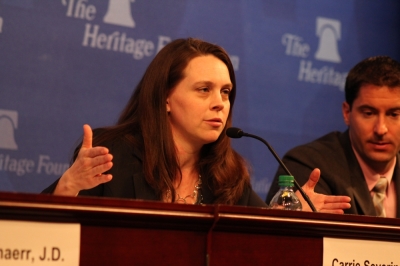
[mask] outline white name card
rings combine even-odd
[[[0,265],[8,265],[12,266],[17,265],[45,265],[54,266],[58,265],[69,266],[79,266],[80,244],[80,224],[45,223],[39,222],[29,222],[4,220],[0,220]]]
[[[324,238],[323,243],[323,265],[326,266],[400,266],[400,243],[393,242],[358,240],[344,239],[328,238]]]

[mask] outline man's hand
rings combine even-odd
[[[314,192],[314,189],[319,180],[320,176],[320,170],[317,168],[310,173],[309,180],[301,187],[308,196],[314,205],[317,211],[327,213],[343,214],[345,209],[347,209],[351,207],[350,203],[351,199],[347,196],[336,196],[320,194]],[[303,198],[299,191],[297,191],[296,194],[300,200],[303,207],[303,211],[312,211],[307,202]]]

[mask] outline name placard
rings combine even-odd
[[[400,266],[400,243],[380,241],[358,240],[330,238],[324,238],[323,243],[323,265],[326,266],[389,266]]]
[[[49,265],[79,266],[80,244],[80,224],[47,223],[41,222],[31,222],[4,220],[0,220],[0,265],[8,265],[12,266],[17,265]]]

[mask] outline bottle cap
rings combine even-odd
[[[279,178],[279,186],[293,186],[294,182],[294,177],[290,175],[280,175]]]

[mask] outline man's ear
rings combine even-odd
[[[350,106],[347,102],[343,102],[342,107],[342,115],[343,113],[344,122],[345,122],[347,126],[349,126],[350,114],[351,110]]]

